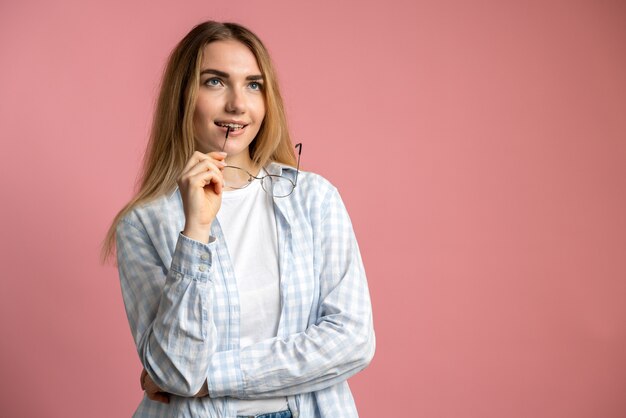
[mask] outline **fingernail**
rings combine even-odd
[[[226,156],[227,156],[227,153],[222,151],[220,151],[219,154]]]

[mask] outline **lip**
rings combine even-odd
[[[228,138],[240,136],[242,134],[246,131],[247,125],[244,125],[244,127],[237,130],[230,130]],[[225,137],[225,135],[228,129],[227,127],[221,127],[217,125],[216,126],[217,128],[223,132]]]
[[[217,123],[228,124],[230,123],[231,124],[243,125],[244,127],[250,124],[243,121],[237,120],[215,120],[214,122],[217,126]]]
[[[244,127],[236,130],[230,130],[228,137],[236,137],[241,135],[245,132],[247,127],[249,124],[239,120],[215,120],[214,123],[217,128],[223,132],[225,137],[228,127],[224,127],[217,125],[217,123],[228,124],[226,123],[241,125]]]

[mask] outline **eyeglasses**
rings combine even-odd
[[[254,176],[246,170],[242,168],[234,166],[227,166],[223,168],[224,172],[228,172],[227,176],[230,180],[225,183],[226,188],[235,190],[247,188],[254,180],[260,180],[264,191],[274,197],[279,198],[287,197],[292,193],[296,186],[299,172],[299,167],[302,144],[298,142],[295,146],[298,150],[296,177],[294,181],[281,175],[268,174],[258,177]]]

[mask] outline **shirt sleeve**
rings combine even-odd
[[[142,225],[125,219],[118,224],[116,232],[117,258],[122,293],[131,330],[142,363],[148,374],[158,386],[171,393],[182,396],[194,396],[204,383],[207,374],[209,355],[216,347],[216,338],[211,309],[208,305],[213,296],[212,263],[215,243],[204,244],[180,234],[169,266],[165,266]]]
[[[209,361],[208,374],[208,385],[210,397],[232,396],[244,399],[284,396],[320,390],[343,381],[367,366],[373,357],[375,344],[370,297],[363,265],[356,239],[347,211],[337,191],[333,189],[327,203],[319,231],[321,238],[321,251],[319,320],[304,331],[290,336],[286,339],[278,338],[269,339],[243,348],[213,353]]]

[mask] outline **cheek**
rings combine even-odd
[[[193,119],[195,123],[197,123],[201,121],[204,117],[204,111],[203,106],[200,100],[197,100],[194,109]]]
[[[215,103],[211,100],[205,97],[201,96],[197,99],[194,114],[194,120],[197,120],[201,122],[212,118],[215,113]]]
[[[202,112],[197,107],[194,112],[193,119],[194,132],[197,134],[203,131],[203,127],[207,124],[204,122],[204,118]]]
[[[194,123],[198,123],[201,118],[201,113],[198,108],[197,105],[193,111],[193,121]]]
[[[259,120],[259,122],[262,122],[265,116],[266,110],[265,101],[264,99],[260,99],[257,103],[256,108],[256,115]]]
[[[212,118],[211,116],[213,113],[209,107],[198,104],[195,108],[193,116],[193,123],[194,135],[203,137],[206,135],[208,135],[211,128],[212,122]]]

